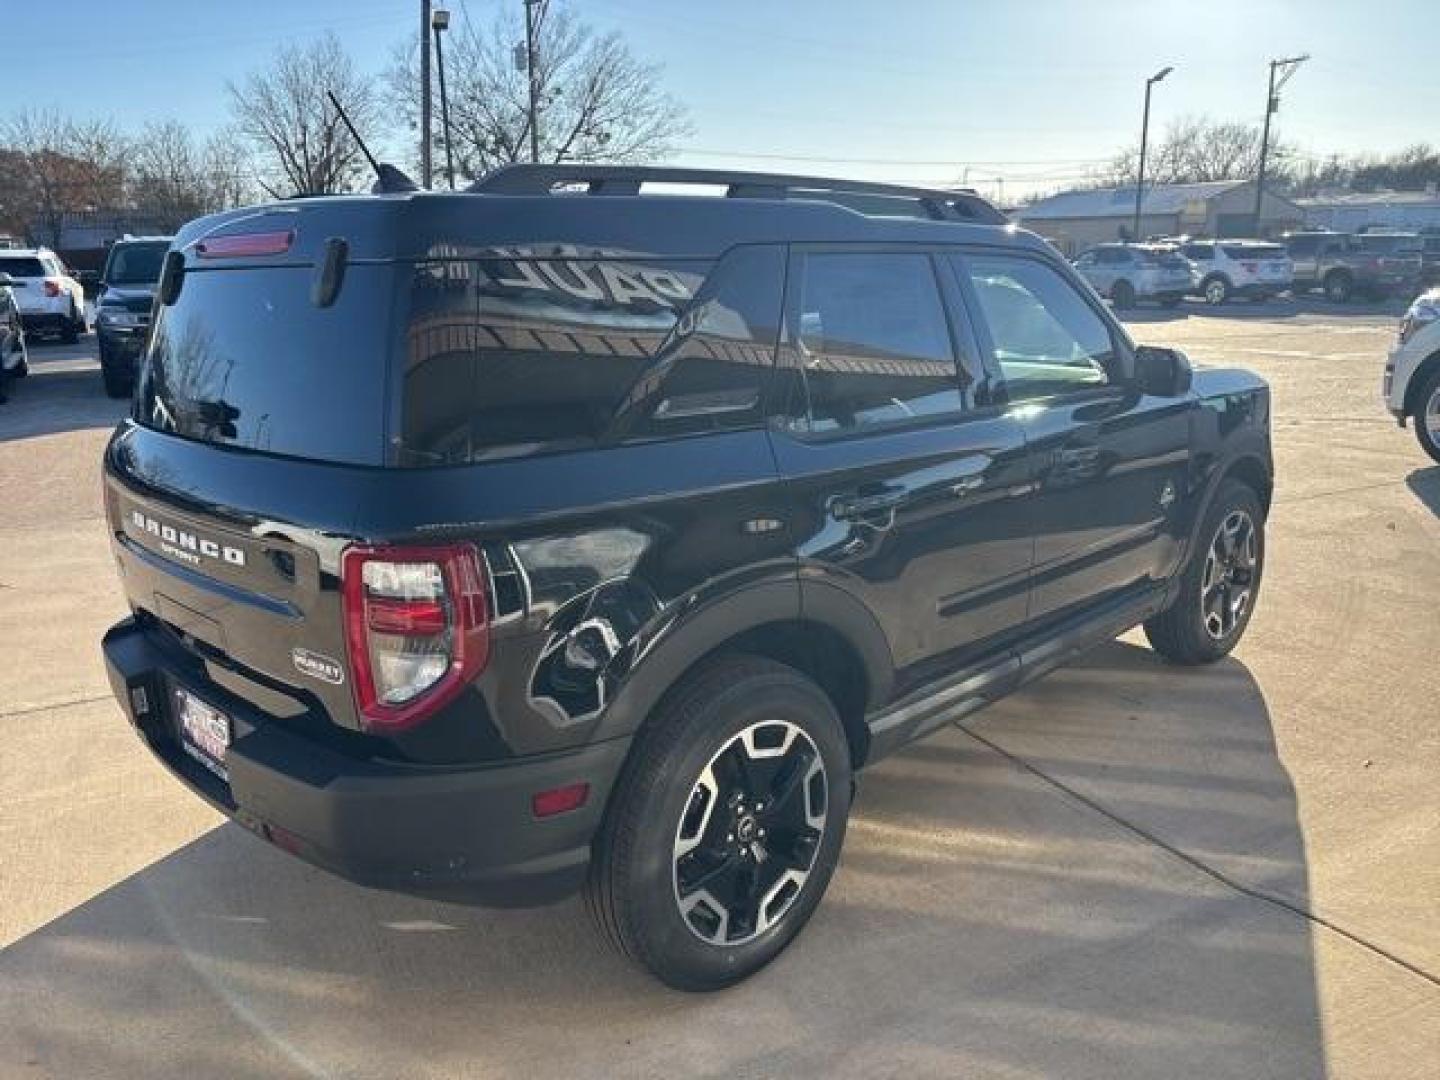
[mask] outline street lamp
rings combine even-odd
[[[1151,90],[1154,84],[1160,82],[1175,69],[1171,66],[1167,66],[1146,80],[1141,144],[1136,188],[1134,218],[1131,238],[1132,242],[1138,241],[1140,232],[1141,209],[1146,153],[1147,148]]]
[[[433,31],[439,80],[442,116],[442,128],[445,144],[447,177],[450,190],[455,190],[455,181],[451,130],[448,109],[448,97],[445,78],[445,70],[441,40],[442,32],[448,29],[450,21],[450,12],[443,8],[435,8],[431,17],[431,27]]]

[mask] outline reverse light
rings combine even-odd
[[[342,558],[342,585],[347,646],[357,707],[364,729],[382,734],[414,727],[452,700],[485,668],[489,652],[489,622],[481,554],[472,544],[428,547],[348,548]]]
[[[289,250],[295,235],[293,230],[230,234],[207,238],[197,243],[195,249],[197,256],[203,259],[255,257],[283,254]]]

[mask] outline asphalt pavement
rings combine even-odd
[[[1198,363],[1250,366],[1273,383],[1277,479],[1265,581],[1250,632],[1231,659],[1199,671],[1166,666],[1134,634],[865,773],[840,868],[813,924],[774,966],[732,991],[701,997],[667,991],[605,950],[574,901],[535,911],[488,911],[364,891],[309,868],[224,822],[149,760],[110,699],[97,648],[101,632],[124,611],[100,516],[97,460],[123,405],[104,398],[92,345],[35,347],[31,374],[0,409],[0,988],[0,1075],[74,1077],[810,1076],[1432,1078],[1440,1074],[1440,670],[1440,472],[1382,410],[1378,383],[1396,309],[1283,301],[1126,313],[1137,340],[1185,347]]]

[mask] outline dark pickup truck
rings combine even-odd
[[[1213,662],[1235,646],[1256,606],[1272,485],[1268,388],[1245,370],[1193,370],[1181,352],[1137,345],[1055,251],[971,194],[810,178],[669,169],[512,166],[463,191],[301,199],[207,217],[183,228],[167,256],[132,410],[104,451],[104,505],[130,615],[104,636],[114,693],[138,734],[184,784],[262,839],[364,885],[495,903],[534,903],[583,888],[606,936],[672,986],[706,990],[740,980],[780,953],[814,911],[838,862],[857,771],[1136,625],[1175,663]]]
[[[1417,291],[1421,279],[1422,261],[1418,250],[1403,250],[1366,236],[1333,232],[1299,232],[1285,235],[1284,242],[1294,264],[1293,289],[1298,292],[1320,288],[1328,300],[1342,304],[1357,295],[1379,298],[1395,295],[1404,295]]]

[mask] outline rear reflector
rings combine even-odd
[[[283,254],[289,250],[295,235],[293,230],[233,234],[208,238],[196,244],[196,254],[203,259],[255,257]]]
[[[589,783],[582,782],[540,792],[532,795],[532,809],[535,817],[540,818],[552,816],[579,808],[586,802],[589,792]]]
[[[44,291],[46,296],[50,298],[59,297],[61,290],[59,281],[47,278],[43,282]]]

